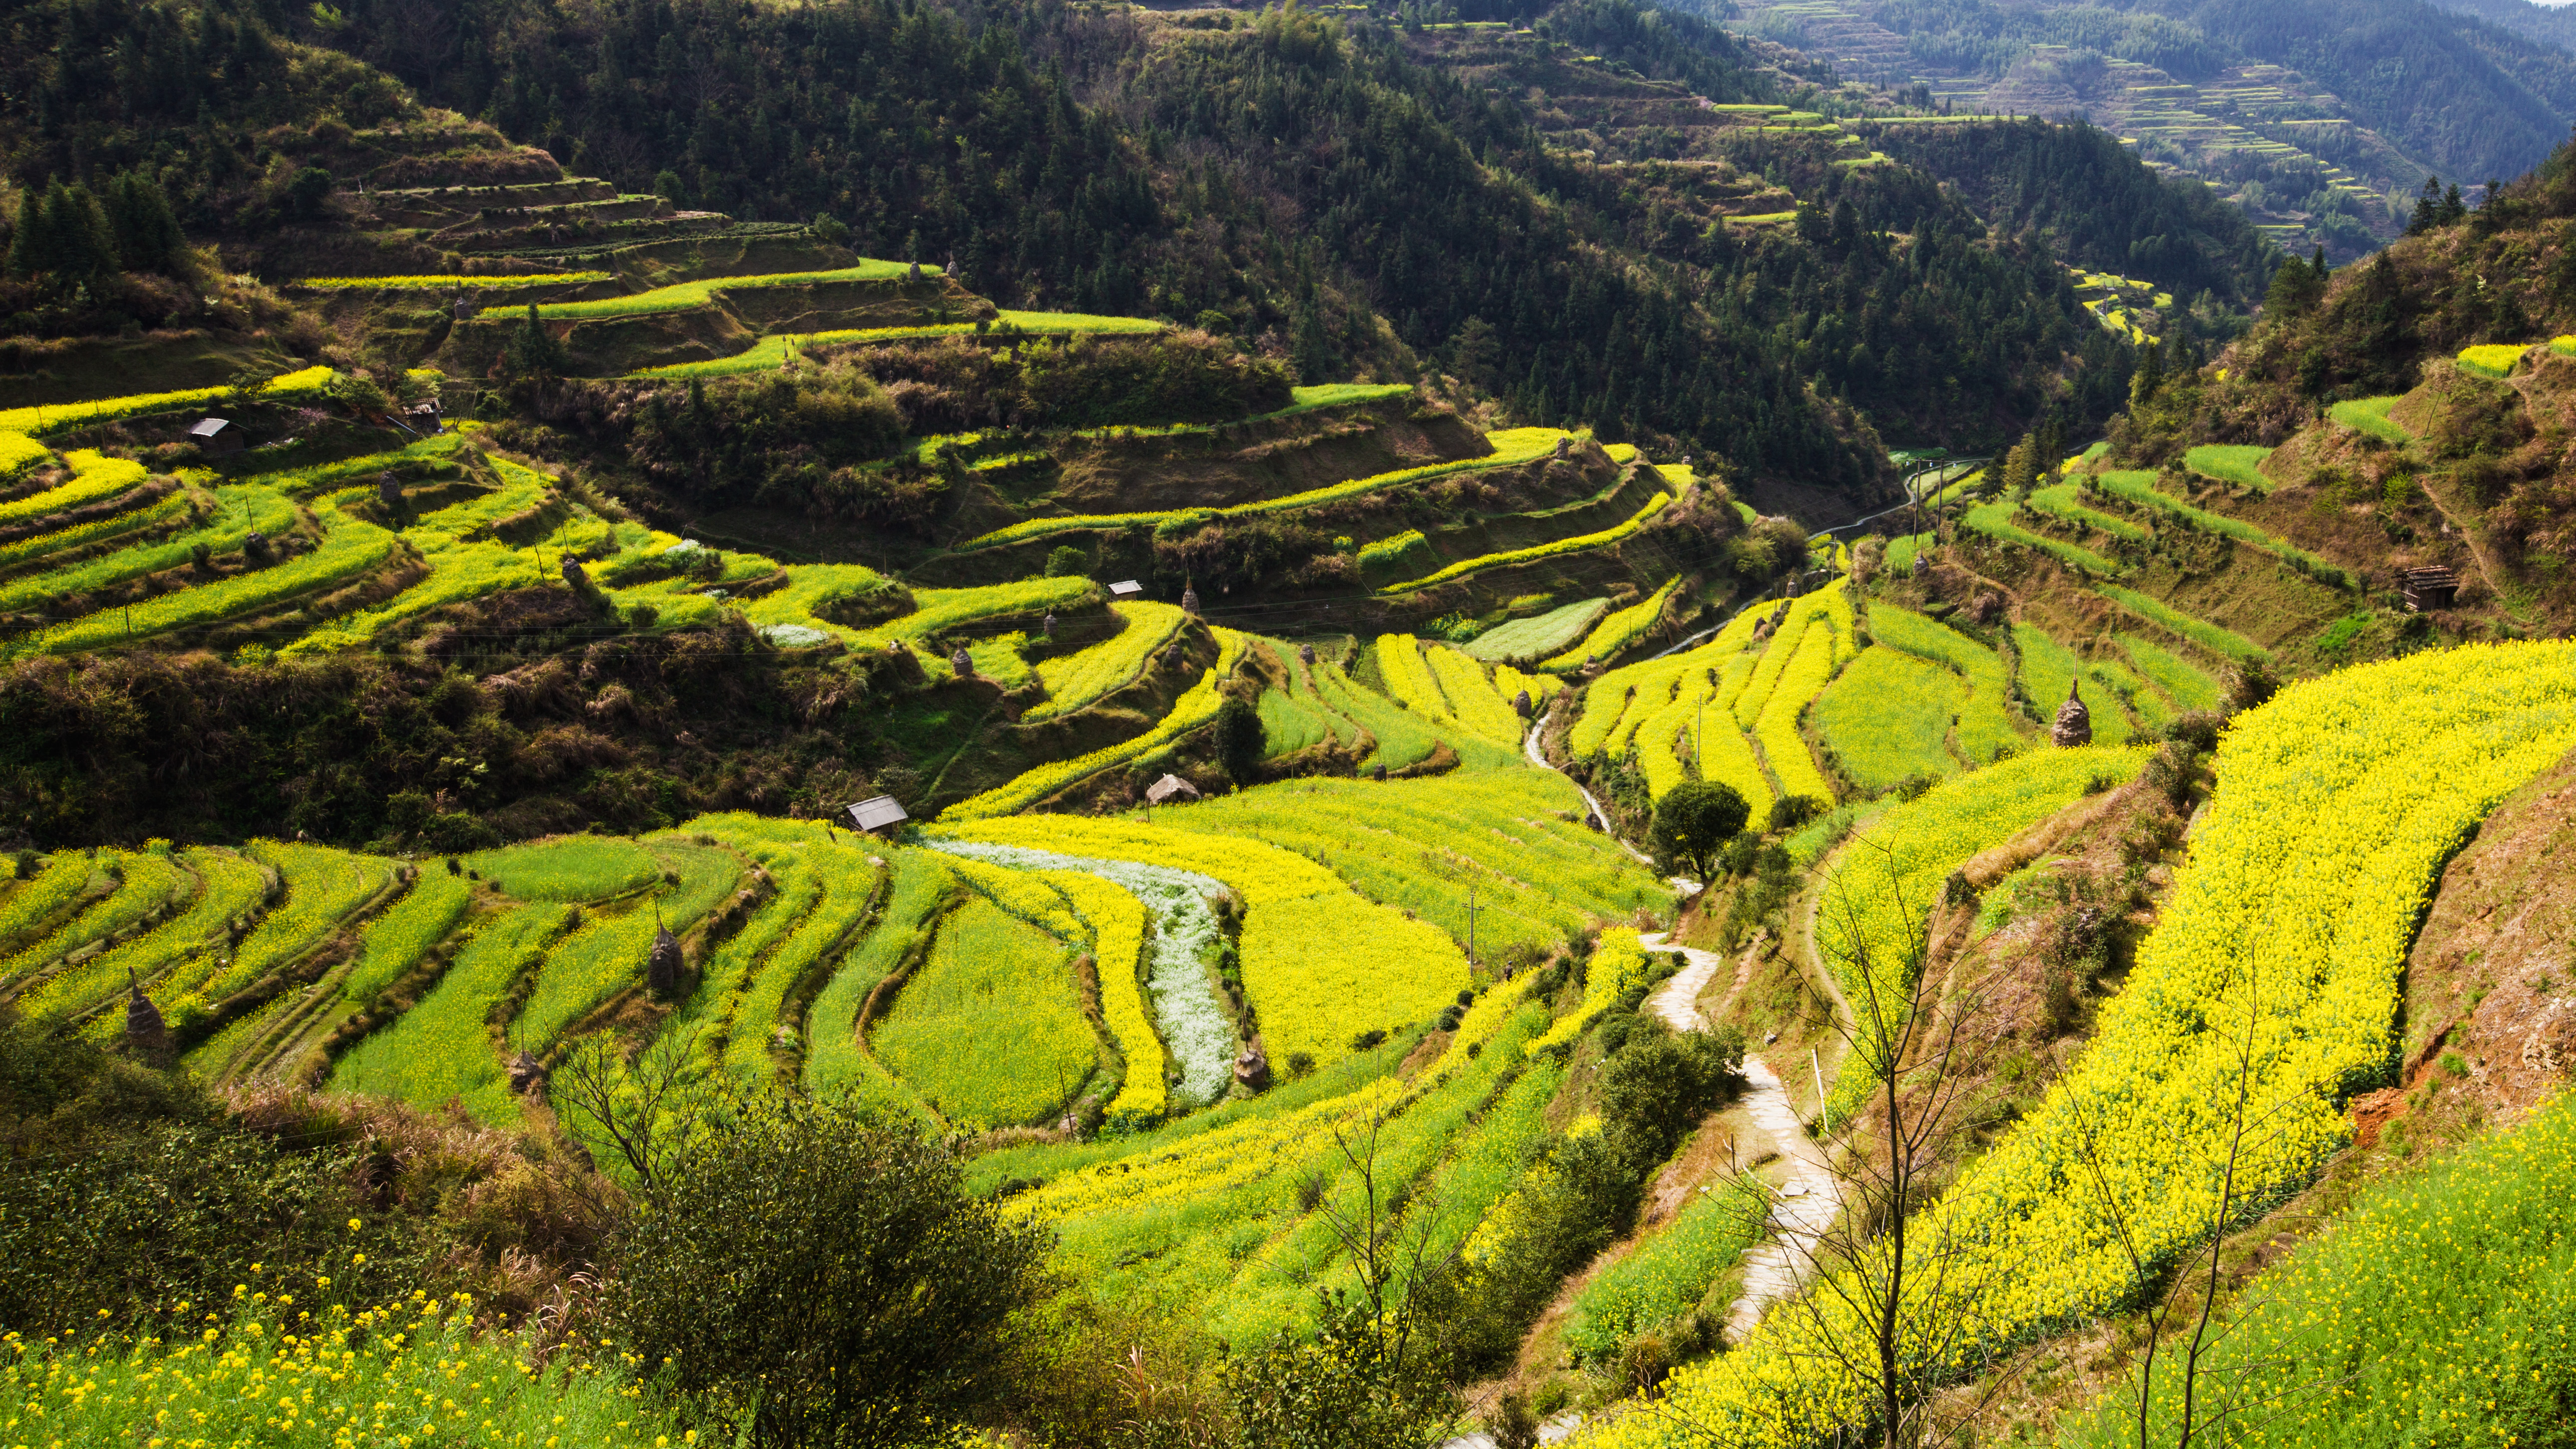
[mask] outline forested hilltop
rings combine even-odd
[[[631,194],[756,222],[831,221],[862,254],[945,263],[1004,306],[1154,314],[1262,342],[1310,377],[1429,367],[1456,377],[1536,423],[1581,416],[1622,437],[1728,459],[1752,488],[1846,508],[1886,485],[1880,445],[1988,446],[2051,408],[2079,432],[2105,416],[2125,388],[2123,349],[2084,316],[2056,260],[2125,272],[2225,310],[2248,305],[2243,228],[2120,207],[2136,229],[2063,256],[2012,210],[1989,222],[1914,173],[1794,121],[1813,86],[1690,16],[1587,0],[1531,15],[1528,35],[1404,27],[1397,16],[1118,12],[1054,5],[1001,6],[970,22],[935,6],[779,10],[633,4],[571,14],[507,3],[301,11],[272,25],[258,10],[32,6],[15,16],[11,167],[29,179],[151,164],[189,228],[227,231],[231,255],[271,281],[330,252],[310,242],[317,171],[346,192],[381,162],[331,136],[333,123],[370,136],[409,124],[401,85]],[[338,51],[383,68],[325,81]],[[1974,173],[2032,168],[2015,156],[1967,160]],[[259,96],[232,133],[232,92]],[[1673,109],[1691,95],[1728,110]]]

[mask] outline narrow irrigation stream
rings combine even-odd
[[[1213,878],[1169,867],[1072,856],[1026,848],[950,840],[927,841],[933,849],[1019,868],[1074,870],[1098,876],[1136,896],[1153,919],[1146,982],[1158,1031],[1182,1075],[1172,1094],[1178,1103],[1198,1107],[1218,1099],[1231,1083],[1236,1044],[1233,1026],[1203,963],[1203,952],[1217,938],[1218,926],[1206,898],[1227,889]]]

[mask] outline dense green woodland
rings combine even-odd
[[[2242,306],[2260,295],[2278,264],[2278,254],[2238,211],[2204,188],[2172,185],[2136,165],[2117,138],[2088,124],[2058,125],[2033,118],[2000,126],[1886,127],[1878,140],[1891,154],[1957,188],[1971,209],[2005,232],[2038,229],[2076,265],[2153,281],[2181,296],[2206,292],[2224,304]]]
[[[1582,417],[1617,435],[1721,455],[1753,474],[1848,491],[1878,480],[1877,439],[1975,446],[2018,433],[2043,406],[2095,424],[2125,388],[2126,359],[2060,286],[2045,247],[2001,239],[1917,172],[1845,171],[1791,146],[1756,147],[1739,162],[1782,178],[1833,223],[1832,245],[1697,226],[1676,232],[1633,176],[1553,154],[1515,101],[1467,85],[1389,26],[1273,17],[1157,44],[1117,17],[1034,3],[977,12],[867,3],[779,10],[639,2],[574,13],[514,1],[271,14],[251,4],[180,7],[62,0],[17,11],[7,60],[9,167],[30,186],[149,169],[191,231],[248,234],[310,218],[335,160],[332,125],[371,126],[401,113],[394,80],[623,187],[755,220],[837,219],[863,254],[956,261],[967,282],[1009,304],[1162,315],[1278,339],[1308,379],[1421,361],[1466,377],[1537,422]],[[1724,103],[1778,99],[1798,83],[1707,22],[1614,0],[1570,0],[1535,16],[1540,32]],[[2158,212],[2153,230],[2085,239],[2089,254],[2138,254],[2158,280],[2210,286],[2208,253],[2243,249],[2245,237],[2186,244]],[[1968,245],[1856,242],[1859,231],[1964,239]],[[1858,326],[1825,317],[1871,293],[1880,299]],[[390,76],[351,69],[334,49],[378,64]]]

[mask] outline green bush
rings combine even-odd
[[[253,1265],[309,1266],[348,1248],[352,1216],[378,1216],[358,1190],[357,1154],[339,1147],[298,1153],[229,1122],[193,1082],[118,1059],[60,1021],[25,1022],[0,1018],[0,1326],[29,1338],[129,1323],[185,1303],[228,1301],[233,1284],[254,1279]],[[417,1254],[377,1233],[362,1270],[341,1262],[331,1270],[357,1295],[378,1295],[406,1290],[427,1266]]]
[[[1220,764],[1238,784],[1251,783],[1267,751],[1263,725],[1256,708],[1240,699],[1229,697],[1218,709],[1215,726],[1215,746]]]
[[[1622,1044],[1601,1066],[1600,1108],[1609,1132],[1631,1155],[1641,1174],[1661,1163],[1741,1075],[1744,1041],[1734,1029],[1676,1034],[1654,1016],[1637,1015]]]
[[[1284,409],[1293,402],[1292,381],[1285,366],[1271,359],[1246,357],[1214,338],[1185,333],[1135,341],[1106,341],[1078,335],[1065,344],[1040,343],[1026,350],[1021,381],[1031,424],[1053,427],[1219,422]]]
[[[738,1422],[757,1444],[892,1447],[919,1442],[925,1427],[968,1419],[1016,1386],[1029,1360],[1021,1320],[1045,1290],[1046,1230],[1012,1222],[997,1204],[966,1195],[959,1163],[944,1150],[844,1105],[781,1097],[756,1104],[724,1131],[705,1134],[677,1156],[622,1230],[609,1310],[619,1338],[647,1364],[670,1359],[673,1384]]]

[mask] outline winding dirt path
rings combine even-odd
[[[1637,861],[1652,866],[1651,858],[1628,843],[1620,836],[1598,800],[1578,782],[1545,759],[1539,743],[1542,726],[1535,723],[1524,739],[1524,752],[1527,759],[1538,768],[1556,771],[1581,794],[1601,831]]]
[[[2497,606],[2519,618],[2519,612],[2512,609],[2508,597],[2499,586],[2496,574],[2474,527],[2461,519],[2429,480],[2432,475],[2428,472],[2417,476],[2417,483],[2427,499],[2450,527],[2461,537]]]
[[[1731,1341],[1742,1342],[1770,1303],[1794,1291],[1812,1263],[1815,1244],[1841,1211],[1839,1187],[1822,1148],[1809,1138],[1776,1073],[1761,1058],[1748,1054],[1743,1063],[1748,1083],[1743,1105],[1756,1131],[1769,1139],[1769,1148],[1783,1162],[1785,1176],[1769,1219],[1774,1236],[1745,1254],[1745,1291],[1731,1307],[1725,1329]],[[1696,1006],[1697,998],[1726,962],[1721,954],[1670,944],[1666,935],[1657,932],[1639,938],[1646,950],[1680,952],[1687,965],[1647,999],[1646,1008],[1677,1030],[1705,1030],[1708,1024]]]

